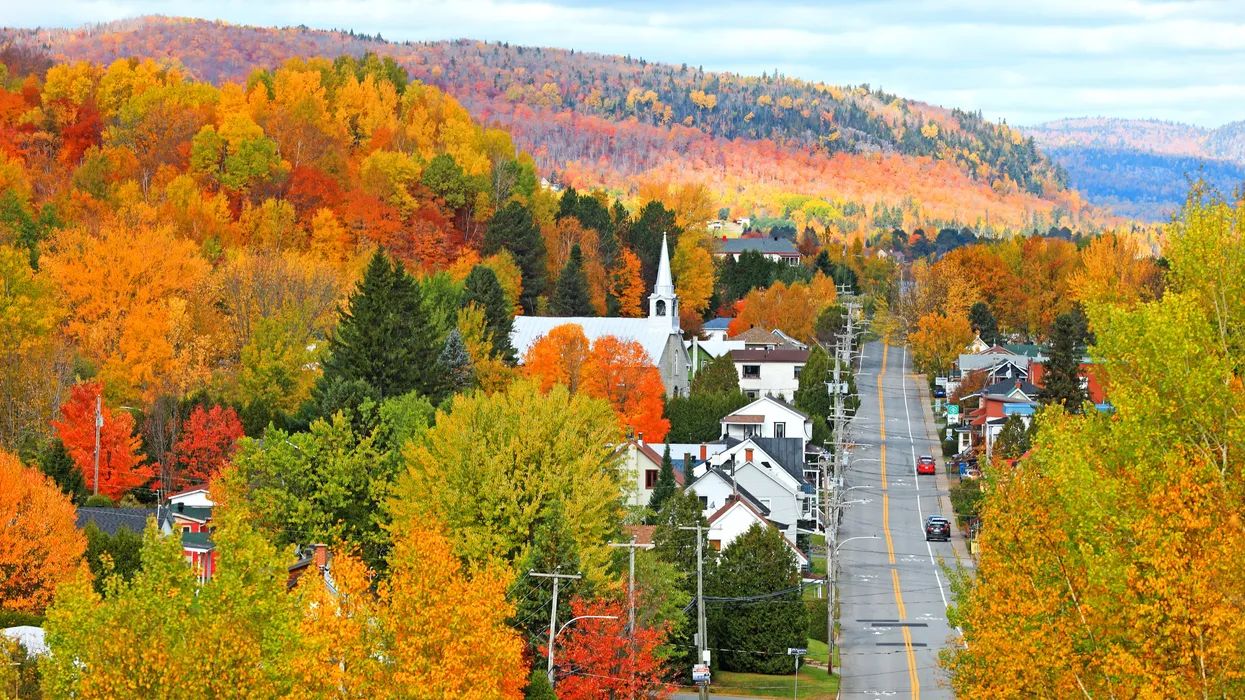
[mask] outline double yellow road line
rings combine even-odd
[[[895,559],[892,537],[889,526],[889,498],[886,492],[888,488],[886,469],[887,463],[886,448],[885,444],[880,444],[880,471],[883,494],[882,509],[882,523],[887,549],[889,564],[894,567]],[[903,626],[902,631],[907,659],[912,700],[919,700],[920,694],[919,679],[910,628]],[[884,405],[882,379],[886,370],[888,346],[884,346],[881,368],[878,375],[879,437],[880,443],[886,440]],[[906,621],[906,611],[903,601],[897,568],[892,568],[891,573],[899,621]]]

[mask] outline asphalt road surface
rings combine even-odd
[[[839,538],[840,649],[843,698],[951,698],[953,693],[939,685],[938,650],[960,638],[946,620],[946,606],[951,594],[939,558],[954,566],[956,549],[963,551],[963,542],[925,542],[923,528],[924,517],[937,513],[952,519],[939,444],[931,439],[924,402],[905,347],[888,347],[876,342],[867,344],[856,381],[861,405],[848,433],[855,443],[845,480],[848,491]],[[939,474],[916,476],[915,463],[919,455],[936,456]]]

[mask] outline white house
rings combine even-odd
[[[775,527],[776,525],[770,521],[757,509],[745,499],[732,499],[708,517],[709,525],[708,539],[711,546],[719,551],[727,547],[742,534],[755,525],[766,527]],[[784,534],[784,540],[791,551],[793,560],[797,567],[803,569],[809,564],[808,558],[800,551],[793,540]]]
[[[761,254],[765,259],[793,265],[799,264],[801,256],[797,248],[789,239],[774,236],[762,238],[722,238],[716,254],[720,258],[729,257],[736,260],[745,252],[756,252]]]
[[[809,350],[785,349],[774,349],[770,350],[735,350],[730,353],[739,375],[740,388],[751,398],[772,395],[789,401],[793,399],[799,384],[799,376],[809,357]]]
[[[805,443],[812,439],[812,419],[786,402],[767,396],[762,396],[749,404],[725,416],[720,420],[722,427],[721,436],[743,440],[748,437],[793,438],[801,438]]]
[[[743,493],[764,511],[766,516],[790,537],[794,538],[802,521],[809,521],[814,527],[818,519],[815,468],[806,468],[803,462],[803,441],[796,438],[749,438],[731,445],[694,470],[695,481],[687,488],[702,498],[702,509],[706,517],[724,503],[727,497]]]
[[[724,341],[728,338],[729,325],[733,318],[716,317],[705,322],[702,326],[702,332],[708,340],[717,340]]]
[[[647,506],[659,476],[662,459],[662,454],[657,450],[664,450],[664,445],[651,446],[639,439],[632,439],[618,449],[622,456],[621,465],[627,497],[627,505],[638,507]],[[682,487],[684,481],[683,474],[676,468],[675,473],[676,482]],[[672,458],[676,455],[672,446]]]
[[[688,394],[689,384],[690,355],[683,341],[679,322],[678,301],[673,284],[667,243],[664,236],[658,272],[653,294],[649,298],[650,312],[647,318],[556,317],[521,316],[515,317],[511,339],[513,346],[520,357],[538,340],[555,327],[568,324],[579,325],[590,342],[604,336],[612,336],[625,341],[636,341],[644,348],[660,372],[668,396],[679,396]]]

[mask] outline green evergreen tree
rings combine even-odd
[[[364,382],[373,388],[379,397],[397,396],[416,390],[428,395],[435,391],[437,382],[434,370],[436,346],[418,286],[401,264],[391,265],[383,252],[377,251],[351,297],[346,308],[340,311],[337,328],[329,343],[329,356],[323,363],[322,383],[331,384],[338,380]]]
[[[555,216],[555,220],[560,220],[567,217],[576,217],[579,203],[579,197],[577,192],[574,187],[568,186],[563,192],[562,196],[559,200],[559,206],[558,211]]]
[[[846,330],[847,310],[841,305],[834,304],[827,307],[819,314],[815,324],[814,331],[817,341],[826,347],[835,347],[840,340],[838,336]]]
[[[435,194],[442,198],[448,208],[455,210],[461,209],[469,202],[473,193],[471,180],[451,155],[447,153],[435,155],[429,162],[421,178],[421,183]]]
[[[679,529],[683,527],[708,526],[699,497],[691,491],[679,490],[657,512],[652,551],[658,560],[670,566],[677,575],[673,583],[688,599],[694,601],[697,581],[697,531]],[[686,673],[696,661],[696,652],[692,636],[697,629],[695,605],[686,612],[687,620],[671,636],[668,642],[671,653],[670,667]],[[707,532],[702,535],[703,572],[707,576],[711,575],[717,554],[707,542]]]
[[[583,266],[583,259],[581,247],[577,244],[572,247],[570,256],[558,279],[550,305],[551,315],[565,317],[589,317],[594,315],[594,311],[589,300],[588,285]]]
[[[469,273],[464,283],[461,305],[465,307],[473,303],[481,308],[485,315],[485,328],[489,334],[494,351],[507,362],[511,363],[515,362],[515,351],[511,343],[511,336],[513,328],[513,308],[492,269],[482,265],[477,265]]]
[[[530,540],[531,544],[519,567],[523,573],[511,587],[508,598],[516,604],[511,626],[523,633],[528,641],[534,645],[547,640],[552,591],[549,579],[527,576],[526,572],[534,571],[543,573],[556,572],[573,574],[581,570],[578,548],[572,536],[561,501],[553,500],[547,505],[543,516],[536,525]],[[582,587],[582,580],[562,580],[559,585],[559,599],[568,602]]]
[[[969,320],[971,328],[978,334],[985,343],[992,346],[998,343],[1000,339],[996,320],[987,303],[982,300],[973,304],[969,312]]]
[[[649,508],[655,511],[659,511],[667,501],[677,493],[677,483],[671,458],[669,441],[665,447],[657,481],[650,496]]]
[[[486,229],[483,244],[483,255],[491,255],[502,249],[506,249],[513,254],[522,274],[522,288],[520,303],[527,315],[536,315],[537,300],[546,290],[547,281],[546,266],[546,251],[543,236],[528,210],[520,203],[512,200],[494,214]]]
[[[1023,418],[1018,415],[1011,415],[1005,421],[993,445],[993,454],[1004,459],[1017,459],[1030,449],[1030,435]]]
[[[696,396],[711,394],[731,394],[740,392],[739,377],[734,362],[729,353],[724,353],[708,362],[705,367],[698,371],[691,384],[690,389],[691,395]]]
[[[820,346],[814,345],[810,351],[808,359],[801,371],[794,397],[794,405],[810,417],[813,423],[812,444],[819,446],[824,445],[831,437],[827,419],[832,411],[832,403],[826,382],[831,381],[829,354]]]
[[[1083,355],[1087,329],[1082,316],[1071,311],[1056,317],[1045,364],[1044,383],[1040,396],[1042,403],[1061,405],[1070,413],[1080,413],[1083,403],[1089,399],[1081,384],[1080,367]]]
[[[443,386],[443,395],[447,398],[452,395],[466,390],[474,384],[474,371],[470,357],[460,331],[456,327],[448,334],[444,345],[437,359],[437,367]]]
[[[557,696],[548,679],[547,671],[543,665],[539,663],[534,663],[529,682],[524,695],[525,700],[558,700]]]
[[[646,285],[646,292],[650,292],[655,281],[660,255],[663,234],[667,236],[669,249],[673,252],[682,229],[676,226],[674,212],[666,209],[660,201],[653,200],[646,205],[630,229],[630,242],[632,250],[641,261],[642,277]]]
[[[76,504],[81,504],[86,500],[88,493],[83,474],[74,463],[60,439],[56,438],[52,440],[45,450],[39,457],[39,467],[42,472],[53,479],[59,488]]]
[[[714,647],[720,648],[717,658],[721,668],[732,671],[773,674],[790,673],[792,661],[786,654],[786,648],[807,646],[807,610],[798,587],[802,581],[792,550],[783,534],[771,525],[757,523],[735,539],[722,553],[706,584],[706,595],[729,597],[745,597],[796,588],[783,596],[767,598],[765,605],[723,604],[712,608],[709,633]]]
[[[92,520],[82,529],[88,543],[85,558],[94,577],[93,585],[98,593],[103,594],[109,576],[116,575],[128,582],[141,567],[142,535],[125,528],[118,529],[115,535],[111,536],[101,531]],[[104,554],[108,559],[107,563]]]
[[[721,436],[721,419],[730,413],[748,404],[752,401],[741,391],[694,394],[669,398],[665,408],[665,416],[670,422],[671,427],[666,439],[673,443],[704,443],[716,440]]]

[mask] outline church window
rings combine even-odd
[[[656,316],[666,316],[666,302],[663,300],[658,300],[656,303]]]

